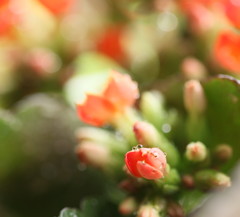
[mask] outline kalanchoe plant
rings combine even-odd
[[[77,105],[78,116],[82,121],[95,127],[81,127],[76,134],[79,142],[76,151],[81,163],[99,169],[114,181],[115,185],[122,193],[116,202],[119,206],[118,211],[123,215],[136,215],[140,217],[157,216],[185,216],[195,209],[207,195],[208,191],[216,188],[229,187],[231,183],[230,177],[224,172],[223,167],[216,167],[214,161],[218,161],[223,165],[229,161],[232,157],[231,147],[226,144],[220,144],[213,149],[208,144],[212,140],[208,133],[208,127],[205,114],[208,110],[209,104],[204,88],[200,82],[196,80],[187,81],[184,88],[184,103],[187,113],[187,120],[185,126],[188,143],[183,147],[172,141],[167,137],[164,122],[172,123],[169,127],[174,127],[171,117],[165,108],[163,96],[159,97],[158,93],[145,92],[140,100],[140,110],[133,106],[139,95],[136,82],[132,81],[129,75],[114,71],[110,74],[110,78],[105,84],[104,89],[97,94],[87,94],[85,101]],[[152,107],[148,108],[146,102],[151,102]],[[108,195],[106,200],[113,200]],[[158,112],[163,116],[158,118]],[[105,126],[105,128],[98,127]]]

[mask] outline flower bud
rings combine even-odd
[[[193,176],[187,174],[182,176],[182,181],[183,185],[187,188],[192,188],[196,185],[195,184]]]
[[[138,217],[160,217],[158,210],[153,206],[149,204],[147,205],[142,205],[139,210],[137,216]]]
[[[191,57],[188,57],[184,59],[181,65],[181,69],[183,74],[186,79],[191,79],[202,80],[206,78],[207,74],[206,68],[205,67],[200,61],[195,58]]]
[[[163,95],[159,92],[153,91],[147,91],[149,92],[144,92],[141,97],[140,105],[140,109],[144,118],[145,119],[154,125],[155,127],[160,128],[161,128],[163,123],[164,123],[166,118],[167,118],[167,114],[164,108],[164,99]]]
[[[178,204],[176,203],[170,202],[169,204],[168,202],[167,209],[167,214],[172,217],[183,217],[185,216],[183,208]]]
[[[106,164],[108,164],[110,156],[109,150],[105,146],[89,141],[84,141],[76,147],[76,153],[78,156],[81,162],[95,167],[101,168],[105,167]]]
[[[165,155],[160,149],[156,148],[138,148],[140,149],[133,150],[126,153],[125,158],[125,162],[128,169],[131,174],[136,177],[140,177],[152,180],[155,179],[159,179],[164,177],[166,170],[166,164],[167,166],[166,157]]]
[[[119,212],[123,215],[128,215],[133,213],[137,208],[137,204],[136,200],[132,197],[129,197],[127,198],[120,203],[119,208]]]
[[[222,161],[226,162],[225,161],[229,160],[232,156],[232,147],[226,144],[220,144],[222,145],[218,145],[215,150],[214,155],[218,160]]]
[[[189,113],[193,115],[197,115],[201,114],[205,111],[206,107],[206,101],[203,89],[199,81],[195,80],[190,80],[185,83],[184,90],[184,103],[185,107]]]
[[[141,144],[145,145],[149,147],[153,146],[158,143],[158,133],[156,129],[150,124],[146,122],[142,121],[139,121],[135,123],[133,127],[133,130],[135,134],[137,141]]]
[[[231,183],[230,177],[220,172],[213,170],[209,169],[207,170],[203,170],[196,173],[195,178],[196,182],[200,185],[206,188],[224,187],[228,187],[232,184]]]
[[[153,125],[147,122],[139,121],[134,124],[133,130],[138,141],[138,142],[149,147],[158,147],[163,151],[166,153],[168,162],[171,166],[176,166],[179,160],[179,154],[177,150],[174,146],[173,144],[160,133],[157,130]]]
[[[185,154],[187,159],[194,162],[199,162],[204,161],[207,157],[207,150],[204,144],[200,142],[193,142],[187,145]]]

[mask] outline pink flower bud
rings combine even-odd
[[[195,58],[191,57],[189,57],[184,59],[181,65],[181,69],[185,78],[187,79],[191,79],[202,80],[206,78],[207,72],[205,67],[200,61]]]
[[[166,172],[166,164],[167,166],[166,157],[165,155],[160,149],[156,148],[138,148],[140,149],[133,150],[126,153],[125,158],[125,162],[128,169],[133,176],[138,177],[142,177],[150,180],[163,178]]]
[[[84,141],[76,147],[76,153],[78,156],[81,162],[95,167],[103,168],[109,161],[109,151],[105,146],[88,141]]]
[[[136,138],[139,143],[147,146],[150,147],[158,142],[158,134],[155,128],[150,124],[146,122],[142,121],[139,121],[135,123],[133,127],[133,130],[135,134]]]
[[[207,150],[204,144],[200,142],[195,142],[188,144],[186,150],[186,155],[187,159],[191,161],[198,162],[205,160],[207,156]]]
[[[190,80],[185,83],[184,90],[184,103],[185,107],[190,114],[196,114],[198,115],[204,112],[206,108],[206,101],[203,88],[202,87],[199,81],[195,80]]]
[[[120,203],[119,208],[119,212],[123,215],[128,215],[133,213],[137,208],[137,204],[136,200],[132,197],[129,197],[127,198]]]
[[[153,206],[149,204],[150,205],[142,205],[139,210],[137,216],[138,217],[159,217],[159,213],[157,209]]]

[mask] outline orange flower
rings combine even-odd
[[[74,0],[37,0],[40,2],[50,11],[54,14],[57,15],[59,15],[66,12],[73,4],[76,1]]]
[[[240,34],[239,34],[232,32],[222,32],[218,37],[215,45],[214,54],[215,59],[216,59],[221,66],[228,70],[232,71],[236,73],[240,73]]]
[[[96,50],[115,60],[120,62],[124,62],[125,58],[125,52],[123,46],[122,40],[124,32],[124,27],[122,26],[117,26],[115,27],[110,27],[107,29],[105,31],[102,36],[101,36],[97,42],[96,46]]]
[[[10,6],[11,2],[10,0],[3,0],[5,1],[0,1],[0,36],[12,36],[12,34],[14,27],[15,26],[19,23],[20,19],[19,14],[18,15],[16,10],[15,12]]]
[[[226,15],[228,18],[232,23],[234,25],[238,28],[240,28],[240,0],[224,0],[224,6]]]
[[[139,95],[139,94],[136,82],[132,81],[129,75],[120,73],[113,71],[105,89],[99,96],[97,95],[88,94],[83,104],[77,104],[77,111],[80,119],[86,123],[96,126],[102,126],[106,124],[111,122],[114,118],[115,114],[119,113],[123,113],[126,107],[132,106],[135,102]]]

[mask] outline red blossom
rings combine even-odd
[[[217,61],[220,65],[226,69],[239,74],[240,72],[240,34],[234,33],[235,32],[225,31],[227,32],[222,32],[218,37],[215,45],[214,52],[214,56]]]
[[[57,15],[63,14],[64,13],[74,4],[75,0],[37,0],[40,2],[50,11],[54,14]]]
[[[12,32],[14,28],[15,25],[19,23],[20,19],[19,14],[18,16],[17,11],[14,11],[10,6],[11,1],[9,0],[3,0],[5,1],[0,1],[0,36],[7,36],[11,37],[12,36]]]
[[[139,95],[137,86],[136,82],[132,81],[129,75],[120,73],[113,71],[111,74],[110,78],[104,91],[98,95],[87,95],[86,100],[81,104],[77,104],[77,111],[80,119],[86,123],[96,126],[102,126],[109,123],[113,120],[116,113],[120,113],[124,112],[125,108],[133,105]]]
[[[133,150],[126,153],[125,158],[125,162],[128,169],[133,176],[138,177],[142,177],[148,179],[156,179],[163,178],[164,175],[166,171],[166,164],[167,166],[166,157],[165,155],[160,149],[156,148],[138,148],[140,149]]]
[[[111,27],[107,29],[106,30],[101,36],[98,41],[96,45],[96,50],[115,60],[120,62],[124,62],[125,56],[125,54],[123,46],[122,41],[124,30],[122,26],[114,26],[116,27]]]
[[[224,0],[223,3],[224,3],[224,7],[226,15],[228,18],[232,23],[234,25],[238,28],[240,28],[240,0]]]

